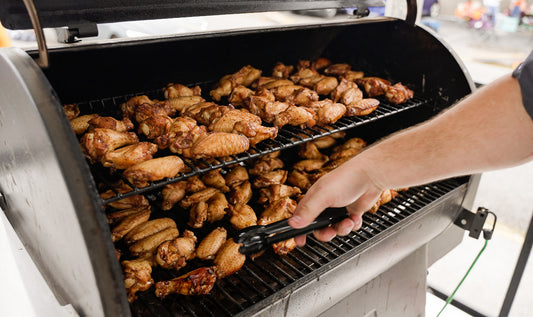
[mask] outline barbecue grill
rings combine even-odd
[[[327,244],[309,237],[307,245],[281,257],[269,252],[254,260],[248,260],[240,271],[217,282],[209,295],[191,297],[175,295],[161,300],[150,290],[138,293],[139,298],[130,305],[127,300],[120,265],[116,258],[103,206],[131,195],[142,194],[156,201],[162,186],[219,168],[223,168],[279,150],[285,160],[294,159],[298,145],[339,131],[373,142],[389,134],[428,119],[471,92],[474,85],[461,62],[450,48],[430,31],[414,24],[413,2],[409,0],[409,12],[406,21],[392,18],[361,18],[320,24],[248,29],[101,43],[94,45],[79,44],[42,51],[7,48],[0,50],[0,88],[0,138],[1,142],[0,191],[4,200],[1,207],[53,292],[62,304],[71,304],[81,316],[249,316],[254,315],[285,316],[336,316],[345,310],[359,316],[415,316],[424,314],[427,267],[459,243],[464,231],[453,225],[464,208],[470,209],[480,175],[460,177],[409,189],[374,213],[365,215],[362,229],[345,237],[337,237]],[[191,171],[104,200],[100,198],[97,184],[110,182],[105,174],[88,164],[62,108],[62,104],[77,103],[82,113],[116,114],[119,105],[133,96],[145,94],[152,98],[161,98],[160,88],[171,82],[202,86],[202,91],[208,92],[219,78],[247,64],[268,71],[279,61],[295,65],[299,59],[313,60],[319,57],[349,64],[368,73],[408,85],[415,93],[413,100],[397,105],[382,100],[376,111],[367,116],[344,118],[329,126],[307,128],[283,127],[275,140],[265,140],[246,152],[216,162],[185,160]],[[371,1],[203,1],[191,3],[184,1],[130,1],[128,5],[106,0],[93,8],[86,3],[68,4],[47,1],[36,8],[43,26],[58,27],[114,21],[243,12],[349,7],[367,8]],[[3,0],[0,12],[2,23],[9,28],[26,28],[32,26],[24,7],[17,1]],[[169,279],[182,274],[154,268],[153,276],[156,281]],[[35,61],[40,55],[40,61],[49,61],[48,68],[40,68]],[[159,212],[160,216],[176,216]]]

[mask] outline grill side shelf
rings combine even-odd
[[[145,194],[160,189],[165,186],[188,178],[195,175],[199,175],[220,168],[239,163],[271,153],[279,150],[283,150],[324,136],[343,131],[371,122],[411,109],[430,103],[428,99],[419,96],[415,96],[414,98],[404,103],[397,105],[387,103],[381,100],[380,105],[375,111],[368,115],[357,117],[344,117],[329,126],[317,126],[303,129],[291,126],[286,126],[280,129],[276,139],[267,139],[250,148],[251,150],[232,156],[227,160],[212,160],[212,162],[208,162],[201,160],[196,160],[183,159],[186,165],[190,167],[191,171],[186,173],[181,173],[179,176],[155,182],[151,182],[148,186],[141,188],[137,188],[132,185],[124,178],[121,178],[134,189],[126,193],[116,193],[116,196],[101,201],[105,205],[134,195]],[[101,101],[103,107],[105,107],[106,101]],[[102,177],[102,180],[105,184],[105,177]],[[113,103],[117,102],[113,98]]]

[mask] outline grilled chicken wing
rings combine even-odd
[[[192,131],[198,126],[195,120],[189,117],[184,116],[182,117],[178,117],[174,119],[171,124],[167,129],[166,132],[156,137],[154,141],[160,149],[168,148],[175,138],[180,137],[186,135]]]
[[[199,244],[196,250],[196,257],[202,260],[210,260],[214,259],[216,254],[221,247],[225,243],[227,236],[227,232],[225,228],[221,227],[217,227],[202,240]]]
[[[150,181],[155,181],[167,178],[175,177],[185,166],[184,162],[177,156],[166,156],[145,161],[134,165],[125,170],[123,174],[132,184],[138,187],[144,187],[148,186]]]
[[[336,144],[336,139],[333,137],[328,135],[328,136],[321,137],[317,139],[312,141],[312,142],[317,148],[318,149],[326,149],[331,147]]]
[[[287,181],[288,184],[295,186],[299,188],[303,191],[305,192],[306,191],[311,187],[312,183],[307,173],[298,171],[296,170],[292,170],[289,175]]]
[[[356,81],[356,80],[364,77],[364,72],[360,71],[356,71],[350,70],[341,75],[341,78],[345,79],[349,81]]]
[[[373,97],[383,95],[386,93],[388,85],[389,87],[391,83],[387,80],[377,77],[363,77],[365,78],[360,78],[355,81],[358,85],[363,87],[366,93],[369,97]]]
[[[230,218],[230,222],[235,229],[240,230],[253,225],[257,225],[257,217],[254,210],[250,206],[246,204],[236,204],[234,207],[230,208],[230,212],[231,216]]]
[[[240,85],[237,85],[232,91],[228,99],[228,101],[231,105],[238,106],[244,106],[246,102],[247,99],[251,97],[254,93],[252,90],[244,86]]]
[[[153,261],[151,256],[145,257],[127,261],[122,261],[122,266],[124,273],[124,283],[127,293],[128,297],[128,301],[131,303],[137,298],[135,294],[139,291],[144,291],[150,288],[154,281],[151,276],[152,270]]]
[[[286,197],[279,200],[272,202],[265,210],[262,214],[258,222],[258,225],[264,225],[276,222],[285,219],[289,218],[292,216],[297,204],[296,202],[288,197]],[[276,254],[281,255],[285,255],[294,249],[297,246],[293,238],[287,240],[276,243],[273,245],[273,249]]]
[[[363,139],[359,138],[355,137],[357,138],[352,138],[346,141],[342,144],[338,146],[336,146],[333,150],[333,152],[337,152],[343,150],[351,148],[356,148],[354,149],[362,150],[367,145],[365,141]]]
[[[294,126],[300,126],[301,128],[310,127],[314,126],[316,123],[315,118],[315,114],[313,110],[307,107],[301,107],[290,105],[286,110],[278,114],[275,118],[273,122],[274,126],[279,128],[283,126],[288,124]]]
[[[294,70],[294,66],[290,65],[286,65],[280,62],[278,62],[274,67],[272,72],[272,76],[275,77],[279,78],[283,78],[287,79],[293,71]]]
[[[195,256],[195,246],[197,239],[193,232],[185,229],[183,236],[176,239],[163,242],[157,248],[155,255],[155,261],[163,268],[179,270],[186,265],[186,261],[193,259]]]
[[[277,184],[282,184],[286,181],[287,177],[288,171],[284,170],[276,170],[274,171],[268,172],[257,176],[253,182],[253,186],[256,188],[261,188]]]
[[[324,69],[324,74],[328,75],[339,76],[340,76],[351,70],[351,65],[343,63],[344,64],[333,64]]]
[[[329,95],[335,88],[338,84],[338,80],[334,77],[324,76],[319,81],[314,84],[313,89],[315,91],[320,95]]]
[[[358,101],[350,104],[346,106],[346,116],[358,116],[367,115],[374,111],[378,107],[380,103],[379,100],[372,98],[365,98],[363,99]]]
[[[165,87],[163,89],[164,95],[166,99],[167,99],[186,96],[200,96],[201,94],[201,87],[197,86],[190,88],[181,84],[176,84],[170,83]]]
[[[132,132],[119,132],[114,130],[101,128],[96,128],[91,132],[85,133],[81,140],[82,149],[86,157],[93,163],[100,160],[105,154],[122,146],[133,144],[138,142],[138,138],[136,134]]]
[[[193,228],[199,228],[203,227],[204,222],[207,220],[207,216],[208,204],[204,201],[200,201],[192,206],[190,209],[189,216],[189,220],[188,225]]]
[[[197,203],[206,201],[212,197],[217,193],[219,192],[219,190],[215,188],[208,187],[204,189],[194,193],[186,197],[180,201],[180,206],[185,209],[186,209]]]
[[[136,109],[139,105],[147,103],[147,104],[151,104],[153,103],[146,95],[142,95],[140,96],[136,96],[131,98],[126,102],[122,104],[121,103],[121,107],[122,115],[131,119],[135,114]]]
[[[282,160],[278,158],[274,158],[262,157],[256,161],[251,169],[248,170],[249,174],[254,175],[260,175],[274,170],[279,169],[284,167],[284,164]]]
[[[176,228],[176,223],[170,218],[161,218],[157,219],[151,220],[137,226],[133,229],[127,234],[125,235],[124,239],[127,244],[130,245],[147,237],[169,228]]]
[[[137,256],[154,253],[156,249],[160,245],[165,241],[176,239],[179,235],[178,229],[173,227],[169,227],[144,238],[136,242],[129,247],[129,250],[132,255]]]
[[[78,104],[65,104],[64,106],[63,104],[63,109],[69,121],[77,117],[80,113],[80,111],[77,105]]]
[[[232,186],[231,189],[228,200],[231,204],[246,204],[249,202],[253,195],[251,183],[248,181],[246,181],[242,183],[241,184]]]
[[[301,194],[301,190],[297,187],[294,187],[282,184],[276,184],[265,188],[261,188],[259,193],[259,197],[257,201],[258,203],[263,204],[270,203],[286,197],[293,197]]]
[[[108,224],[112,225],[117,223],[129,216],[133,215],[145,210],[145,209],[150,208],[149,207],[148,203],[147,205],[136,207],[129,208],[117,211],[111,213],[106,215],[107,220]]]
[[[244,182],[249,180],[249,177],[248,172],[245,167],[241,166],[236,166],[226,175],[225,180],[227,186],[232,187],[239,185]]]
[[[139,127],[138,132],[139,134],[143,134],[149,139],[154,139],[167,133],[171,126],[174,121],[172,118],[166,115],[160,115],[158,116],[149,117],[143,121],[139,123]]]
[[[123,237],[129,232],[137,226],[145,222],[149,219],[151,211],[150,206],[141,210],[122,219],[116,227],[112,229],[111,234],[112,232],[112,239],[114,243],[119,240]]]
[[[306,160],[302,160],[298,162],[293,165],[293,169],[296,170],[305,172],[309,172],[317,170],[321,168],[327,161],[322,160],[318,159],[308,159]]]
[[[186,192],[187,181],[180,181],[178,182],[166,185],[162,191],[163,202],[162,203],[162,210],[170,210],[178,202],[185,196]]]
[[[220,172],[220,169],[216,169],[208,172],[202,176],[202,180],[205,185],[207,186],[216,188],[223,192],[228,192],[229,188],[226,184],[226,182],[224,178]]]
[[[205,102],[205,99],[200,96],[181,96],[179,97],[174,97],[167,100],[169,106],[177,112],[182,113],[184,112],[184,110],[189,108],[199,103]]]
[[[134,126],[130,119],[126,117],[121,120],[114,119],[113,117],[105,117],[97,116],[88,121],[89,126],[87,131],[91,131],[97,128],[102,128],[111,129],[120,132],[125,132],[131,130]]]
[[[110,152],[106,153],[102,159],[101,162],[104,167],[108,167],[114,169],[126,169],[131,166],[136,164],[142,162],[152,159],[154,154],[157,152],[157,145],[147,142],[140,142],[135,144],[129,145]]]
[[[224,194],[219,192],[214,195],[207,201],[208,205],[207,212],[207,221],[211,223],[218,221],[222,219],[226,213],[226,209],[230,206]]]
[[[171,294],[176,293],[182,295],[204,295],[209,293],[215,284],[217,278],[214,267],[201,267],[186,274],[168,281],[157,282],[155,286],[155,293],[157,297],[163,298]]]
[[[316,159],[320,160],[327,161],[328,159],[327,155],[322,154],[318,149],[314,143],[310,142],[306,142],[308,143],[305,143],[301,146],[299,151],[298,154],[301,158],[308,159]]]
[[[243,135],[232,133],[216,132],[214,133],[210,133],[202,136],[191,145],[189,157],[184,151],[184,155],[188,157],[198,158],[215,157],[221,157],[239,154],[248,150],[250,143],[249,139]]]
[[[137,207],[148,206],[150,202],[142,195],[133,195],[108,204],[108,206],[117,209],[125,209]],[[114,185],[114,190],[108,190],[100,194],[100,197],[104,200],[117,196],[116,195],[115,191],[122,194],[132,191],[131,187],[123,182],[124,181],[120,181]]]
[[[151,117],[160,116],[171,116],[175,115],[176,111],[173,107],[170,106],[168,101],[159,102],[154,104],[148,103],[144,103],[136,107],[135,112],[135,120],[140,123],[147,119]]]
[[[385,96],[387,100],[394,104],[399,104],[404,102],[412,98],[414,94],[413,91],[408,88],[400,83],[395,83],[397,84],[387,87],[385,94]]]
[[[218,278],[223,278],[237,272],[244,264],[247,257],[239,252],[240,244],[235,243],[232,238],[226,241],[217,253],[214,261],[216,273]]]
[[[210,91],[211,97],[216,101],[220,101],[222,97],[230,95],[232,91],[237,85],[250,86],[253,82],[259,78],[261,74],[260,70],[256,69],[249,65],[242,67],[237,73],[224,76],[221,78],[214,90]]]
[[[340,103],[332,102],[329,98],[321,101],[312,102],[307,106],[313,109],[316,115],[315,120],[318,125],[327,125],[335,122],[341,118],[346,112],[346,106]]]
[[[77,117],[74,118],[70,120],[70,123],[74,131],[77,135],[79,135],[85,132],[89,127],[89,121],[99,116],[96,114],[87,114],[89,115],[84,115]]]

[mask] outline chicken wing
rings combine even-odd
[[[257,217],[254,210],[250,206],[246,204],[242,204],[239,203],[230,209],[231,218],[230,216],[230,222],[235,229],[240,230],[253,225],[257,225]]]
[[[176,111],[173,107],[170,106],[168,101],[159,102],[154,104],[148,103],[144,103],[136,107],[135,112],[135,118],[136,122],[140,123],[147,119],[151,117],[160,116],[171,116],[175,115]]]
[[[326,161],[328,160],[328,156],[321,153],[318,149],[315,144],[311,142],[307,142],[302,145],[299,150],[298,154],[301,158],[308,159],[315,159],[319,160]]]
[[[307,173],[298,171],[296,170],[292,170],[289,175],[287,181],[288,184],[295,186],[299,188],[303,191],[305,192],[306,191],[311,187],[312,183]]]
[[[296,202],[288,197],[286,197],[273,202],[265,209],[258,222],[258,225],[265,225],[289,218],[292,216],[297,204]],[[276,243],[273,245],[273,249],[276,254],[281,255],[285,255],[294,249],[297,246],[293,238],[287,240]]]
[[[153,104],[153,102],[145,95],[139,95],[141,96],[136,96],[131,98],[120,106],[122,113],[123,117],[133,118],[137,107],[142,104]]]
[[[315,70],[320,70],[329,66],[330,64],[331,66],[331,62],[329,59],[322,57],[320,57],[311,63],[311,68]]]
[[[399,104],[404,102],[412,98],[414,94],[413,91],[408,88],[400,83],[399,83],[394,84],[396,85],[388,86],[385,93],[385,98],[386,96],[387,100],[394,104]]]
[[[195,247],[197,239],[193,232],[185,229],[183,236],[178,238],[161,243],[158,247],[154,257],[156,262],[162,267],[168,269],[173,269],[178,270],[182,268],[186,265],[186,261],[193,259],[195,256]]]
[[[214,261],[216,273],[218,278],[223,278],[237,272],[244,264],[247,257],[239,252],[240,244],[235,243],[231,237],[225,242],[217,253]]]
[[[174,293],[182,295],[204,295],[209,293],[215,284],[217,277],[215,267],[201,267],[186,274],[168,281],[157,282],[155,286],[155,293],[157,297],[162,298]]]
[[[183,160],[177,156],[166,156],[164,157],[156,158],[135,164],[124,171],[123,176],[134,185],[138,187],[144,187],[148,186],[150,181],[154,181],[175,177],[185,166]]]
[[[115,242],[119,240],[123,237],[129,232],[137,226],[145,222],[149,219],[151,211],[150,206],[141,210],[122,219],[118,225],[112,229],[111,233],[113,242]]]
[[[199,228],[203,227],[204,222],[207,220],[207,215],[208,205],[205,201],[201,201],[191,206],[189,213],[189,220],[188,225],[193,228]]]
[[[174,205],[178,202],[185,196],[186,192],[187,181],[180,181],[175,183],[169,184],[165,186],[161,193],[163,198],[161,210],[168,210],[172,209]]]
[[[313,109],[316,115],[315,119],[317,124],[322,126],[334,123],[342,117],[346,112],[346,106],[340,103],[335,103],[329,99],[325,99],[321,101],[312,102],[307,106]]]
[[[224,178],[220,172],[220,169],[216,169],[208,172],[202,176],[202,180],[205,185],[207,186],[216,188],[223,192],[228,192],[229,188],[226,184],[226,182]]]
[[[194,193],[186,197],[180,201],[180,206],[185,209],[186,209],[197,203],[206,201],[212,197],[217,193],[219,192],[219,190],[215,188],[208,187],[204,189]]]
[[[158,151],[157,145],[147,142],[140,142],[135,144],[129,145],[107,153],[103,157],[101,162],[104,167],[108,167],[114,169],[126,169],[131,166],[136,164],[142,162],[152,159],[154,154]]]
[[[143,134],[149,139],[154,139],[167,133],[171,126],[174,121],[172,118],[166,115],[156,116],[150,117],[139,123],[138,133]]]
[[[331,136],[328,135],[328,136],[321,137],[312,141],[312,142],[319,150],[322,149],[326,149],[331,147],[336,144],[336,139]]]
[[[87,114],[89,115],[84,115],[77,117],[74,118],[70,120],[70,123],[72,127],[74,132],[78,135],[79,135],[85,132],[89,127],[89,121],[99,116],[96,114]]]
[[[279,169],[281,170],[277,170],[265,173],[257,176],[253,182],[253,186],[256,188],[261,188],[277,184],[282,184],[286,181],[287,177],[288,171]]]
[[[382,192],[380,196],[374,205],[367,212],[374,213],[378,210],[380,206],[385,204],[389,202],[393,199],[398,196],[398,192],[392,189],[390,189]]]
[[[188,157],[198,158],[215,157],[221,157],[239,154],[248,150],[250,145],[250,141],[246,136],[234,133],[214,132],[199,137],[198,140],[193,143],[190,149],[190,154],[184,152],[184,155]]]
[[[358,85],[363,87],[366,93],[369,97],[373,97],[377,96],[384,95],[387,90],[387,87],[390,86],[390,81],[377,77],[363,77],[355,80]]]
[[[211,97],[216,101],[220,101],[222,97],[230,95],[232,91],[237,85],[250,86],[253,82],[259,78],[261,74],[261,70],[256,69],[249,65],[242,67],[238,72],[233,74],[222,77],[218,83],[214,90],[210,91]]]
[[[205,102],[205,99],[200,96],[182,96],[178,97],[174,97],[167,100],[168,101],[168,105],[177,112],[182,113],[184,112],[184,110],[189,108],[199,103]]]
[[[124,274],[124,283],[128,296],[128,300],[131,304],[137,298],[136,293],[139,291],[144,291],[150,288],[154,281],[151,276],[152,270],[153,261],[151,255],[146,257],[140,258],[132,260],[123,261],[121,262]]]
[[[72,104],[67,104],[63,105],[63,109],[69,121],[77,117],[80,113],[80,111],[76,103]]]
[[[364,77],[364,72],[360,71],[356,71],[350,70],[341,75],[341,78],[345,79],[349,81],[356,81],[356,80]]]
[[[85,156],[93,163],[100,160],[105,154],[122,146],[133,144],[139,142],[137,135],[132,132],[119,132],[111,129],[97,128],[90,132],[84,134],[81,140],[81,146]]]
[[[117,223],[129,216],[136,214],[149,208],[148,204],[144,206],[134,207],[133,207],[113,212],[106,215],[107,220],[108,224],[112,225]]]
[[[163,89],[164,95],[166,99],[167,99],[186,96],[200,96],[201,94],[201,87],[197,86],[190,88],[181,84],[176,84],[170,83],[165,87]]]
[[[214,259],[216,254],[221,247],[225,243],[227,236],[227,232],[225,228],[221,227],[217,227],[204,238],[199,244],[196,250],[196,257],[202,260],[210,260]]]
[[[244,106],[246,102],[247,99],[251,97],[254,93],[252,90],[244,86],[240,85],[237,85],[232,91],[228,99],[229,104],[233,105],[234,106]]]
[[[88,121],[89,126],[87,131],[92,131],[96,128],[102,128],[111,129],[120,132],[125,132],[131,130],[134,126],[130,119],[126,117],[122,120],[118,120],[112,117],[107,117],[97,116]]]
[[[310,127],[314,126],[316,123],[315,118],[315,114],[313,110],[307,107],[301,107],[290,105],[286,110],[278,114],[275,118],[273,122],[274,126],[279,128],[283,126],[288,124],[294,126],[300,126],[301,128]]]
[[[148,200],[142,195],[133,195],[108,204],[107,206],[117,209],[124,209],[131,208],[135,207],[148,206],[149,204]],[[100,194],[100,197],[104,200],[114,197],[118,194],[115,193],[127,193],[133,190],[132,188],[121,180],[115,184],[113,189],[114,190],[110,189]]]
[[[286,65],[280,62],[278,62],[274,67],[272,72],[272,76],[274,77],[287,79],[293,71],[294,70],[294,66],[290,65]]]
[[[169,147],[171,143],[176,139],[174,138],[185,136],[196,128],[197,128],[197,124],[195,120],[189,117],[182,116],[184,117],[178,117],[174,119],[169,127],[168,126],[167,132],[155,138],[154,141],[160,149],[165,149]]]
[[[231,189],[228,200],[231,204],[247,204],[250,200],[251,199],[253,194],[251,184],[249,181],[245,181],[238,185],[232,186]]]
[[[307,160],[302,160],[298,162],[293,165],[293,169],[296,170],[305,172],[309,172],[317,170],[321,168],[327,161],[322,160],[318,159],[305,159]]]
[[[218,221],[222,219],[226,213],[226,209],[230,206],[224,194],[219,192],[214,195],[207,201],[208,205],[207,212],[207,221],[211,223]]]
[[[300,195],[302,191],[298,187],[294,187],[282,184],[272,185],[264,188],[260,188],[259,197],[257,201],[258,203],[263,204],[271,203],[280,199],[287,197],[292,197]]]
[[[351,70],[351,65],[343,63],[341,64],[332,64],[328,66],[328,67],[324,69],[324,74],[328,75],[339,76],[340,76]]]
[[[252,168],[248,170],[248,173],[252,175],[260,175],[274,170],[279,169],[284,167],[284,164],[282,160],[278,158],[272,158],[264,157],[264,156],[254,162],[254,164]]]
[[[228,172],[225,178],[226,185],[230,187],[233,187],[239,185],[244,182],[249,180],[249,176],[248,172],[245,167],[238,165],[237,165]]]
[[[144,238],[136,242],[129,247],[130,253],[134,256],[140,256],[154,253],[156,249],[160,245],[165,241],[176,239],[179,235],[178,229],[173,227],[169,227],[158,232]]]
[[[374,111],[378,107],[380,103],[379,100],[372,98],[365,98],[363,99],[358,101],[347,105],[346,108],[346,116],[358,116],[367,115]]]
[[[130,245],[147,237],[169,228],[176,228],[176,223],[170,218],[160,218],[145,222],[137,226],[124,236],[124,241],[129,245]]]

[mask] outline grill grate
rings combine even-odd
[[[369,115],[357,117],[343,117],[335,123],[326,127],[319,126],[303,129],[291,126],[286,126],[280,129],[276,139],[267,139],[252,147],[247,151],[224,160],[194,160],[184,159],[185,164],[190,168],[190,172],[182,173],[175,177],[151,183],[146,187],[136,188],[123,177],[119,177],[134,190],[126,193],[119,193],[114,191],[116,195],[102,201],[105,205],[130,196],[152,192],[172,183],[219,168],[228,166],[280,150],[289,148],[323,136],[346,130],[423,105],[429,104],[428,100],[419,96],[412,99],[399,105],[390,104],[385,100],[380,100],[380,106]],[[77,106],[89,113],[98,113],[102,115],[116,116],[120,105],[135,95],[126,95],[128,96],[115,97],[80,103]],[[112,181],[103,171],[95,169],[92,174],[113,190]],[[146,94],[154,99],[162,99],[161,90]]]
[[[131,305],[132,315],[140,316],[227,316],[251,314],[251,307],[255,305],[254,311],[264,308],[276,301],[283,294],[296,289],[324,270],[328,270],[357,254],[361,250],[374,242],[375,238],[394,228],[423,208],[465,184],[464,179],[451,179],[440,182],[413,188],[403,192],[388,204],[384,205],[374,214],[365,214],[362,229],[343,237],[338,236],[328,243],[321,242],[309,235],[306,245],[291,252],[285,258],[268,251],[255,260],[248,260],[240,271],[217,282],[210,294],[202,296],[191,296],[171,295],[162,300],[155,297],[153,289],[138,293],[138,299]],[[179,276],[183,272],[172,272],[154,268],[153,276],[155,280],[164,280]]]

